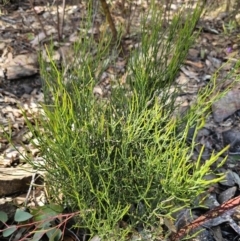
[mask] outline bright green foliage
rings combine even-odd
[[[171,24],[168,28],[162,26],[162,15],[160,10],[153,4],[148,17],[143,17],[140,48],[135,51],[130,62],[130,68],[132,73],[129,77],[132,87],[136,92],[140,100],[141,105],[145,105],[141,101],[145,102],[153,97],[157,95],[163,89],[165,90],[162,97],[162,101],[165,102],[169,97],[168,88],[175,79],[180,66],[185,59],[189,49],[192,44],[194,39],[193,30],[195,27],[201,12],[201,7],[197,8],[194,12],[187,15],[183,25],[183,14],[175,15],[172,20]]]
[[[58,70],[53,61],[50,65],[51,71],[46,73],[46,64],[42,62],[42,75],[46,82],[46,90],[45,95],[49,104],[43,104],[44,114],[35,126],[29,125],[38,140],[38,144],[45,161],[44,163],[32,163],[35,167],[46,171],[46,183],[54,202],[59,202],[72,209],[80,211],[80,216],[76,218],[77,226],[89,228],[93,235],[96,231],[101,236],[109,240],[110,235],[117,240],[123,239],[131,228],[140,225],[153,226],[158,223],[160,215],[168,215],[181,208],[190,206],[194,198],[212,184],[220,180],[223,176],[210,181],[204,179],[205,175],[211,173],[210,166],[215,163],[224,150],[220,153],[213,154],[209,160],[202,162],[200,153],[197,163],[192,160],[193,150],[196,144],[194,137],[191,145],[187,144],[187,138],[190,127],[196,126],[196,133],[202,126],[202,116],[206,115],[211,103],[216,99],[216,95],[211,96],[213,89],[207,87],[202,93],[196,103],[185,118],[181,119],[173,116],[174,105],[176,93],[170,93],[170,88],[192,42],[192,32],[201,12],[200,8],[185,17],[185,23],[179,24],[182,14],[175,17],[167,30],[163,29],[159,18],[161,11],[153,6],[149,22],[145,19],[141,33],[142,45],[132,53],[129,63],[127,86],[120,86],[112,90],[112,95],[107,100],[94,98],[93,91],[97,70],[104,70],[104,64],[106,59],[113,63],[115,59],[114,50],[110,50],[107,42],[96,44],[91,37],[80,35],[83,40],[75,49],[81,60],[75,63],[67,76],[63,77],[63,73]],[[118,229],[118,222],[124,218],[128,221],[128,229]],[[89,52],[96,47],[94,56]],[[60,193],[63,194],[64,200],[58,198]],[[69,83],[65,84],[66,78],[69,78]],[[42,134],[42,127],[46,131]]]

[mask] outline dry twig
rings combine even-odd
[[[198,218],[192,222],[181,229],[176,233],[172,235],[170,240],[173,241],[178,241],[185,236],[191,231],[195,229],[200,226],[204,225],[204,223],[223,214],[225,212],[236,207],[236,206],[240,205],[240,196],[238,196],[222,204],[221,206],[217,207],[203,215]]]
[[[113,38],[113,42],[115,42],[117,39],[117,31],[115,25],[115,24],[112,17],[107,3],[106,0],[100,0],[103,10],[108,22],[110,28],[112,33]]]

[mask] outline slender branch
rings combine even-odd
[[[44,32],[45,36],[47,36],[47,33],[40,18],[39,19],[39,15],[37,13],[35,8],[34,7],[33,0],[30,0],[30,5],[34,12],[35,16],[37,19],[40,25],[43,32]]]
[[[240,196],[238,196],[224,203],[220,206],[217,207],[203,215],[199,217],[191,223],[187,225],[181,229],[171,237],[171,240],[174,241],[178,241],[186,235],[192,230],[193,230],[198,227],[204,225],[205,222],[209,220],[220,216],[225,212],[238,206],[239,206],[240,202]]]
[[[60,25],[59,32],[60,38],[62,38],[63,30],[64,23],[64,19],[66,4],[66,0],[63,0],[62,9],[62,13],[60,21]]]
[[[57,14],[57,28],[58,40],[59,42],[61,37],[60,36],[60,21],[59,12],[59,8],[58,1],[56,2]]]
[[[112,17],[107,3],[106,0],[100,0],[103,10],[107,20],[112,33],[113,39],[113,41],[116,41],[117,39],[117,31],[115,25],[115,24]]]

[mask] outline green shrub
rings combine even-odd
[[[142,28],[139,33],[141,37],[141,43],[137,49],[133,51],[129,59],[127,84],[113,89],[111,96],[107,99],[96,99],[93,93],[93,88],[96,83],[94,74],[101,65],[104,70],[103,62],[107,60],[114,64],[116,51],[109,47],[110,38],[104,38],[104,43],[96,44],[91,37],[81,36],[83,40],[76,50],[80,60],[74,64],[67,76],[57,68],[54,62],[50,62],[50,72],[46,72],[46,63],[42,62],[41,73],[46,82],[45,95],[48,99],[48,103],[43,104],[44,113],[35,126],[28,124],[37,137],[39,147],[44,158],[44,163],[31,163],[37,168],[46,171],[46,184],[52,198],[51,202],[59,202],[73,210],[79,210],[81,214],[76,220],[76,226],[90,229],[92,234],[97,233],[108,240],[110,236],[119,240],[124,238],[130,229],[138,226],[152,227],[159,222],[159,216],[168,215],[177,210],[191,205],[194,198],[212,184],[218,181],[222,176],[209,181],[204,179],[205,175],[211,173],[210,167],[222,153],[213,154],[210,159],[202,164],[201,153],[197,162],[192,161],[193,150],[196,144],[194,138],[191,145],[187,144],[188,130],[196,124],[196,132],[202,125],[202,117],[216,97],[216,95],[209,99],[214,90],[208,87],[199,95],[199,99],[186,117],[182,119],[173,116],[176,93],[170,90],[179,68],[185,57],[193,41],[193,30],[201,12],[201,8],[196,8],[193,13],[187,15],[183,24],[182,20],[182,14],[176,15],[166,30],[162,26],[160,10],[156,6],[152,6],[148,15],[143,19]],[[119,228],[118,222],[123,219],[127,220],[128,228]],[[94,57],[89,51],[96,47]],[[68,84],[64,82],[68,77]],[[63,199],[59,198],[62,193]]]

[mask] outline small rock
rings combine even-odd
[[[238,187],[234,186],[230,188],[229,188],[221,193],[218,198],[218,199],[220,203],[221,204],[229,200],[235,195],[237,188]]]
[[[232,129],[227,131],[226,131],[222,133],[222,135],[224,146],[230,145],[229,152],[235,154],[240,153],[240,132]]]
[[[101,96],[103,96],[103,91],[101,87],[99,86],[95,86],[93,90],[94,95]]]
[[[240,109],[240,92],[239,88],[237,88],[235,89],[230,91],[220,99],[214,103],[213,102],[212,108],[214,120],[217,122],[221,122],[222,121],[228,117],[233,114],[238,110]]]
[[[89,241],[101,241],[101,238],[97,235],[96,235]]]
[[[215,194],[210,194],[212,195],[207,196],[203,201],[202,205],[209,208],[210,209],[216,208],[216,207],[220,206],[219,202],[217,201],[216,196]]]
[[[191,222],[195,219],[197,218],[197,216],[193,214],[192,210],[188,209],[185,209],[181,211],[180,212],[177,216],[175,224],[177,230],[179,230]]]
[[[225,179],[219,182],[220,183],[223,185],[233,187],[231,186],[235,186],[237,184],[239,187],[240,185],[240,178],[237,173],[234,172],[230,170],[229,170],[225,172],[227,173],[226,174]]]

